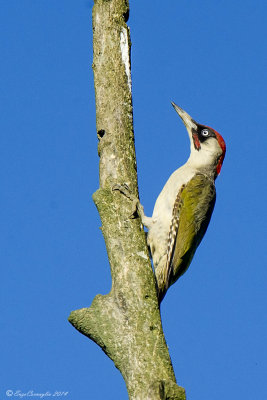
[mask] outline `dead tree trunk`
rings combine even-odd
[[[99,143],[98,151],[100,158],[100,187],[93,197],[102,221],[102,229],[108,253],[112,277],[112,288],[109,294],[96,296],[90,307],[74,311],[70,315],[69,320],[75,328],[98,344],[113,361],[124,377],[130,399],[185,399],[184,390],[176,384],[175,376],[163,332],[155,284],[155,280],[148,253],[144,232],[139,218],[130,218],[132,202],[119,192],[111,190],[114,185],[126,183],[134,194],[138,195],[133,125],[131,86],[130,41],[129,29],[126,23],[129,13],[128,0],[96,0],[93,10],[94,58],[93,65],[95,85],[97,128]]]

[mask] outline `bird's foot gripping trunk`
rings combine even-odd
[[[129,188],[127,184],[123,183],[125,184],[121,185],[117,184],[113,186],[112,190],[117,190],[119,191],[128,198],[132,201],[132,211],[130,215],[129,214],[129,218],[133,218],[138,214],[141,219],[142,223],[145,227],[150,228],[150,227],[152,223],[152,218],[146,216],[144,212],[144,208],[141,204],[139,199],[134,195],[132,193]]]

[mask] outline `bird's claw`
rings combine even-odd
[[[113,191],[117,190],[124,194],[127,198],[130,194],[131,196],[131,192],[128,185],[125,183],[121,184],[123,185],[117,184],[115,184],[112,188]]]
[[[132,207],[132,211],[129,217],[130,218],[134,218],[138,210],[138,206],[139,202],[138,198],[132,194],[127,184],[125,183],[121,184],[123,185],[117,184],[115,184],[112,188],[113,191],[118,190],[133,202]]]

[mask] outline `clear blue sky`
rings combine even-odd
[[[129,25],[131,29],[134,118],[140,193],[147,215],[151,214],[155,200],[170,173],[187,160],[189,145],[186,130],[169,103],[173,100],[201,123],[211,126],[222,134],[227,144],[227,154],[217,185],[217,202],[209,229],[188,271],[169,292],[162,307],[163,324],[178,382],[187,389],[188,400],[262,400],[267,398],[266,243],[266,138],[267,82],[266,21],[267,5],[265,1],[166,0],[162,1],[131,1]],[[98,164],[92,62],[91,0],[1,0],[0,35],[1,122],[0,169],[1,194],[0,199],[1,225],[1,356],[0,399],[7,399],[6,390],[41,393],[59,391],[69,392],[66,400],[105,399],[127,399],[126,385],[114,365],[94,343],[74,330],[67,320],[70,311],[90,305],[96,293],[108,293],[111,283],[109,268],[98,215],[90,196],[98,187]]]

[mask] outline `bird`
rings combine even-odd
[[[174,284],[187,270],[199,245],[207,230],[213,211],[216,199],[215,181],[221,170],[226,151],[226,145],[222,136],[217,131],[207,126],[198,123],[186,112],[172,101],[172,105],[182,120],[188,132],[190,143],[190,155],[186,163],[172,173],[158,197],[155,204],[152,217],[147,217],[144,212],[144,208],[138,200],[137,208],[143,224],[148,229],[147,236],[147,242],[152,258],[156,278],[159,304],[160,304],[170,286]]]

